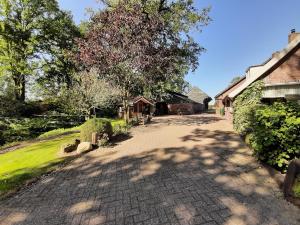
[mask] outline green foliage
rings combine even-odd
[[[42,134],[37,138],[42,139],[44,139],[53,137],[58,136],[65,135],[71,133],[77,133],[77,132],[79,133],[81,129],[81,126],[75,126],[77,127],[67,128],[61,128],[49,131]]]
[[[0,195],[19,187],[27,181],[33,178],[38,177],[43,174],[53,170],[61,163],[65,161],[65,158],[59,156],[60,146],[65,143],[71,143],[78,138],[79,134],[73,134],[51,140],[38,142],[14,151],[3,154],[0,154]]]
[[[242,79],[242,77],[238,76],[235,77],[231,79],[233,80],[230,81],[230,85],[237,83],[238,81]]]
[[[59,128],[66,128],[71,127],[81,122],[73,118],[65,117],[57,118],[47,117],[45,118],[19,118],[21,119],[3,118],[0,122],[0,146],[11,142],[15,142],[19,141],[28,140],[37,137],[41,134],[45,132]]]
[[[107,7],[100,10],[92,15],[90,23],[84,37],[78,40],[78,54],[75,56],[79,64],[87,68],[95,67],[100,70],[99,76],[120,89],[123,101],[124,115],[127,122],[129,121],[129,103],[130,98],[138,93],[146,92],[148,96],[155,96],[161,93],[155,93],[156,86],[163,90],[167,87],[173,90],[184,88],[184,77],[190,69],[194,71],[197,67],[199,63],[198,57],[204,50],[198,43],[193,40],[189,34],[193,28],[201,28],[209,23],[209,19],[208,15],[209,9],[197,10],[193,1],[185,1],[179,0],[171,2],[162,0],[160,1],[141,1],[137,0],[127,1],[109,1],[101,1],[107,3]],[[155,89],[147,88],[152,85]],[[102,47],[105,42],[105,48]]]
[[[283,171],[285,170],[290,160],[300,157],[300,108],[298,104],[289,102],[287,103],[277,102],[269,106],[262,106],[255,112],[254,116],[252,132],[250,136],[250,141],[255,153],[259,159]]]
[[[233,105],[234,109],[234,115],[233,119],[234,129],[241,135],[246,135],[246,134],[251,132],[252,131],[253,117],[256,110],[261,104],[261,100],[263,84],[263,81],[258,81],[256,82],[255,82],[251,85],[238,96],[235,100]]]
[[[114,135],[125,134],[127,133],[129,128],[125,121],[126,120],[121,119],[117,119],[115,120],[111,120],[112,130],[113,128],[113,133]]]
[[[73,72],[74,67],[70,61],[66,56],[68,51],[72,49],[75,41],[74,37],[79,36],[79,31],[73,22],[70,14],[59,9],[58,4],[56,0],[0,0],[0,74],[10,75],[14,83],[14,88],[15,98],[21,101],[25,101],[25,92],[27,88],[28,77],[35,74],[40,78],[45,76],[50,79],[50,77],[57,86],[62,80],[65,83],[69,81],[69,75]]]
[[[99,78],[100,71],[94,68],[89,71],[83,71],[77,74],[77,79],[79,82],[75,84],[61,95],[60,101],[63,109],[69,114],[82,115],[90,115],[92,109],[97,108],[96,112],[99,117],[112,117],[116,115],[119,104],[121,99],[120,94],[120,90],[110,84],[104,80]]]
[[[101,118],[94,118],[85,122],[81,127],[81,129],[80,138],[82,142],[91,142],[92,140],[92,133],[96,132],[101,136],[107,133],[108,137],[111,137],[113,133],[113,129],[110,120]]]
[[[223,116],[225,115],[225,109],[224,108],[220,108],[220,115]]]

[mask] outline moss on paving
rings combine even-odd
[[[55,169],[55,168],[67,158],[60,155],[60,147],[62,144],[72,142],[74,139],[78,138],[79,134],[71,134],[51,140],[38,142],[17,150],[3,154],[0,154],[0,196],[8,192],[16,189],[21,186],[27,181],[40,176],[45,173],[49,172]]]

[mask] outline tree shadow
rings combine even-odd
[[[170,125],[175,125],[192,126],[197,125],[210,124],[215,123],[224,119],[220,117],[209,115],[211,114],[204,113],[206,114],[197,115],[193,115],[171,116],[167,116],[155,117],[151,123],[151,125],[157,125],[161,126]]]
[[[253,158],[248,148],[240,141],[238,136],[233,133],[218,130],[214,131],[196,129],[189,135],[181,137],[182,146],[174,147],[159,148],[132,155],[123,156],[114,151],[107,151],[104,155],[94,151],[84,155],[73,163],[67,166],[61,171],[48,177],[35,185],[30,189],[0,203],[0,224],[112,224],[120,225],[124,224],[187,224],[191,225],[202,224],[247,224],[251,225],[270,224],[282,224],[291,225],[300,223],[299,210],[285,202],[279,195],[280,191],[268,174]],[[206,137],[211,143],[207,144],[201,138]],[[183,145],[187,142],[191,142],[189,146]]]
[[[130,139],[134,137],[129,133],[120,133],[122,134],[118,134],[112,137],[111,141],[110,146],[116,146],[121,143]]]

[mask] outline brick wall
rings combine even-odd
[[[264,82],[267,84],[271,84],[286,83],[300,80],[300,46],[297,50],[288,56],[287,57],[285,61],[277,68],[271,72],[268,76],[264,78]]]
[[[223,108],[226,106],[223,103],[224,98],[228,96],[231,92],[235,90],[243,84],[246,80],[245,78],[244,80],[243,80],[232,87],[224,92],[225,93],[221,93],[223,94],[217,97],[219,98],[216,98],[216,104],[215,102],[216,112],[219,114],[221,108]]]
[[[182,112],[184,114],[194,114],[194,109],[193,104],[189,103],[183,103],[179,104],[169,104],[168,106],[169,114],[179,114],[179,112]]]

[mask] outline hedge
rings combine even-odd
[[[285,171],[290,160],[300,157],[300,107],[297,103],[287,102],[277,102],[269,106],[265,105],[260,107],[254,114],[253,130],[250,136],[250,143],[256,155],[259,159],[280,170]]]

